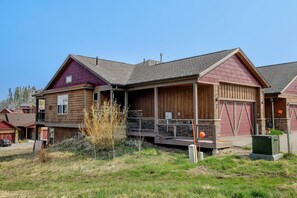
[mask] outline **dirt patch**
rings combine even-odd
[[[234,154],[242,156],[248,156],[251,152],[251,150],[248,150],[244,148],[239,147],[235,147],[235,146],[233,147],[220,150],[219,151],[218,156],[234,155]]]

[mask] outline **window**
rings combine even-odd
[[[66,83],[71,83],[72,81],[72,75],[68,75],[70,76],[66,76]]]
[[[67,114],[68,112],[68,95],[62,95],[58,96],[58,114]]]
[[[96,93],[93,93],[93,101],[98,101],[98,93],[94,92]]]

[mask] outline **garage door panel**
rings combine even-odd
[[[252,120],[253,112],[253,104],[251,103],[241,102],[227,101],[229,102],[223,101],[219,104],[221,104],[221,109],[222,109],[220,114],[221,124],[221,136],[234,136],[249,135],[253,134],[253,118]]]
[[[297,132],[297,105],[290,105],[290,112],[289,110],[290,114],[290,130],[293,132]]]
[[[238,131],[237,135],[251,135],[253,131],[253,127],[252,122],[253,124],[252,115],[252,104],[248,103],[240,103],[239,105],[238,103],[238,108],[241,108],[241,115],[239,115],[240,120],[238,121],[239,125],[237,131]]]
[[[232,103],[228,102],[222,102],[221,105],[221,136],[233,136],[233,127],[234,113],[231,113],[234,111],[234,107]]]
[[[0,139],[9,139],[13,144],[14,142],[14,134],[12,133],[3,133],[1,137],[3,137]]]

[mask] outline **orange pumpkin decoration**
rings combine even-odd
[[[205,137],[205,132],[201,131],[200,133],[199,131],[199,136],[201,139]]]

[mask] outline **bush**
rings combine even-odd
[[[115,146],[126,138],[126,119],[127,109],[122,107],[115,102],[105,102],[100,106],[97,104],[92,105],[89,111],[84,111],[84,121],[80,126],[80,130],[94,146],[94,154],[96,159],[96,146],[107,150],[111,150],[115,151]],[[115,157],[115,153],[113,153],[113,157]]]
[[[48,153],[46,149],[43,148],[37,152],[37,156],[40,162],[44,163],[46,162],[50,162],[52,158],[51,157],[49,153]]]
[[[276,129],[271,129],[269,135],[282,135],[285,133],[283,131]]]

